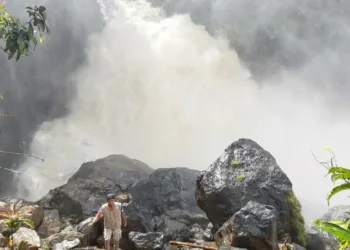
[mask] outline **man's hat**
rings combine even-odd
[[[115,199],[115,197],[116,195],[112,193],[108,193],[110,194],[107,194],[106,199],[107,197],[107,200]]]

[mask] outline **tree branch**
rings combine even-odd
[[[44,159],[30,154],[21,153],[13,152],[6,151],[0,150],[0,153],[4,154],[19,155],[20,155],[33,158],[38,159],[42,161],[44,161]]]

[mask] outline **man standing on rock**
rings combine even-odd
[[[94,219],[89,225],[90,228],[95,223],[102,217],[104,218],[104,231],[105,249],[110,250],[110,241],[113,233],[113,238],[115,243],[116,249],[119,249],[119,241],[121,237],[121,222],[123,222],[123,225],[126,226],[127,222],[121,203],[115,201],[115,194],[107,194],[107,203],[101,206],[101,207]]]

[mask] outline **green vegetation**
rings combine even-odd
[[[302,215],[302,207],[299,201],[295,195],[292,191],[288,196],[287,203],[288,201],[288,206],[290,210],[291,224],[296,238],[296,242],[302,246],[306,246],[307,242],[307,239],[305,229],[305,224],[304,219]]]
[[[245,176],[244,175],[240,175],[236,177],[237,181],[242,182],[245,180]]]
[[[22,241],[17,245],[14,243],[12,235],[22,226],[27,226],[32,229],[34,228],[34,222],[31,220],[25,217],[30,216],[29,212],[28,207],[24,207],[20,208],[22,201],[20,200],[12,204],[7,204],[3,202],[0,202],[0,219],[5,221],[6,225],[7,225],[10,232],[10,236],[5,238],[5,243],[7,247],[12,250],[24,250],[31,249],[32,246],[26,242]]]
[[[231,165],[233,168],[237,168],[239,166],[240,162],[235,160],[233,160],[231,161]]]
[[[0,47],[4,52],[8,54],[8,58],[9,60],[15,57],[17,62],[21,57],[30,55],[35,49],[39,40],[41,44],[43,41],[43,34],[51,32],[46,22],[46,8],[43,6],[39,6],[27,7],[27,12],[29,16],[29,20],[25,22],[20,21],[20,20],[12,15],[7,11],[5,6],[2,3],[0,6],[0,40],[4,43]]]
[[[324,149],[330,152],[332,156],[329,162],[318,162],[322,165],[328,169],[327,175],[331,175],[331,179],[334,184],[338,181],[342,182],[335,186],[327,196],[328,205],[331,198],[335,195],[341,192],[346,191],[350,189],[350,169],[345,168],[343,167],[339,167],[336,162],[334,155],[330,149]],[[332,221],[326,222],[319,220],[315,220],[314,223],[315,226],[320,229],[335,236],[339,242],[339,250],[343,250],[350,246],[350,218],[345,221]]]

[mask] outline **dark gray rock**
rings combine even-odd
[[[225,151],[207,170],[202,172],[197,181],[196,197],[198,206],[205,211],[210,221],[214,224],[214,229],[218,228],[234,214],[247,204],[247,202],[252,201],[276,207],[277,232],[280,239],[288,232],[294,242],[305,244],[304,221],[300,211],[300,204],[295,197],[292,188],[292,184],[288,177],[281,169],[272,155],[252,140],[246,139],[240,139],[229,146]]]
[[[67,184],[50,191],[45,197],[38,202],[47,211],[58,211],[56,225],[64,222],[65,227],[69,224],[76,225],[82,222],[76,229],[85,234],[87,221],[82,221],[95,215],[100,206],[106,202],[105,195],[109,192],[122,193],[129,192],[132,198],[122,204],[127,217],[128,225],[122,228],[124,235],[123,240],[125,247],[129,247],[128,232],[135,231],[140,233],[159,232],[164,232],[164,238],[168,240],[181,240],[188,241],[190,237],[189,226],[197,224],[204,228],[209,222],[204,212],[197,206],[195,196],[195,183],[200,172],[186,168],[166,168],[154,170],[141,162],[119,155],[114,155],[92,162],[84,163],[77,172],[68,180]],[[101,220],[92,227],[93,234],[88,234],[91,243],[102,244],[102,240],[99,236],[103,230],[103,220]]]
[[[326,250],[332,250],[337,249],[339,248],[339,244],[337,240],[333,235],[323,231],[319,229],[314,226],[312,226],[308,233],[308,235],[311,241],[308,245],[307,249],[310,250],[315,250],[313,249],[321,250],[325,249]],[[338,221],[336,220],[343,221],[348,220],[350,216],[346,213],[350,211],[350,206],[340,205],[339,205],[329,209],[320,219],[320,220],[325,221]]]
[[[119,193],[126,192],[136,180],[148,175],[154,170],[142,162],[120,155],[111,155],[96,161],[84,163],[76,173],[70,178],[66,184],[52,190],[38,202],[43,208],[58,209],[60,217],[70,217],[79,219],[94,216],[102,204],[106,202],[106,194],[110,192]]]
[[[186,242],[189,241],[190,237],[190,233],[189,226],[175,220],[171,220],[166,217],[158,217],[159,223],[157,226],[157,232],[161,232],[164,236],[164,240],[168,242],[168,241],[173,240]]]
[[[306,229],[307,239],[308,239],[306,247],[307,250],[326,250],[326,248],[323,235],[322,234],[320,231],[314,228],[307,227]]]
[[[294,243],[292,244],[294,248],[293,250],[306,250],[305,248],[297,244]],[[308,250],[310,249],[306,249]]]
[[[131,189],[131,193],[133,197],[133,200],[139,204],[140,209],[144,209],[143,214],[149,213],[152,216],[160,216],[165,212],[171,210],[184,210],[195,213],[202,214],[204,213],[197,205],[195,197],[195,186],[196,180],[200,173],[199,171],[186,168],[164,168],[156,170],[147,177],[139,180],[135,183]]]
[[[165,240],[181,240],[185,241],[189,240],[189,227],[194,224],[198,224],[204,227],[208,224],[208,220],[204,212],[197,206],[195,196],[195,183],[197,178],[200,173],[199,171],[178,167],[180,168],[166,168],[158,169],[148,176],[137,181],[132,187],[130,192],[134,200],[125,206],[125,210],[128,216],[128,221],[131,220],[134,225],[138,225],[139,228],[148,232],[163,232]]]
[[[153,231],[152,228],[151,224],[152,224],[140,211],[140,209],[136,202],[132,201],[131,202],[124,204],[123,203],[123,208],[127,216],[128,223],[126,231],[127,230],[128,231],[147,232]]]
[[[162,234],[157,232],[149,233],[129,232],[129,240],[135,244],[135,249],[140,250],[159,250],[163,249],[164,242],[164,238]]]
[[[276,230],[276,217],[275,215],[276,211],[274,207],[257,203],[250,200],[247,205],[240,210],[226,222],[223,225],[217,232],[216,240],[219,246],[223,241],[227,242],[231,242],[231,246],[253,250],[278,250],[278,242]]]

